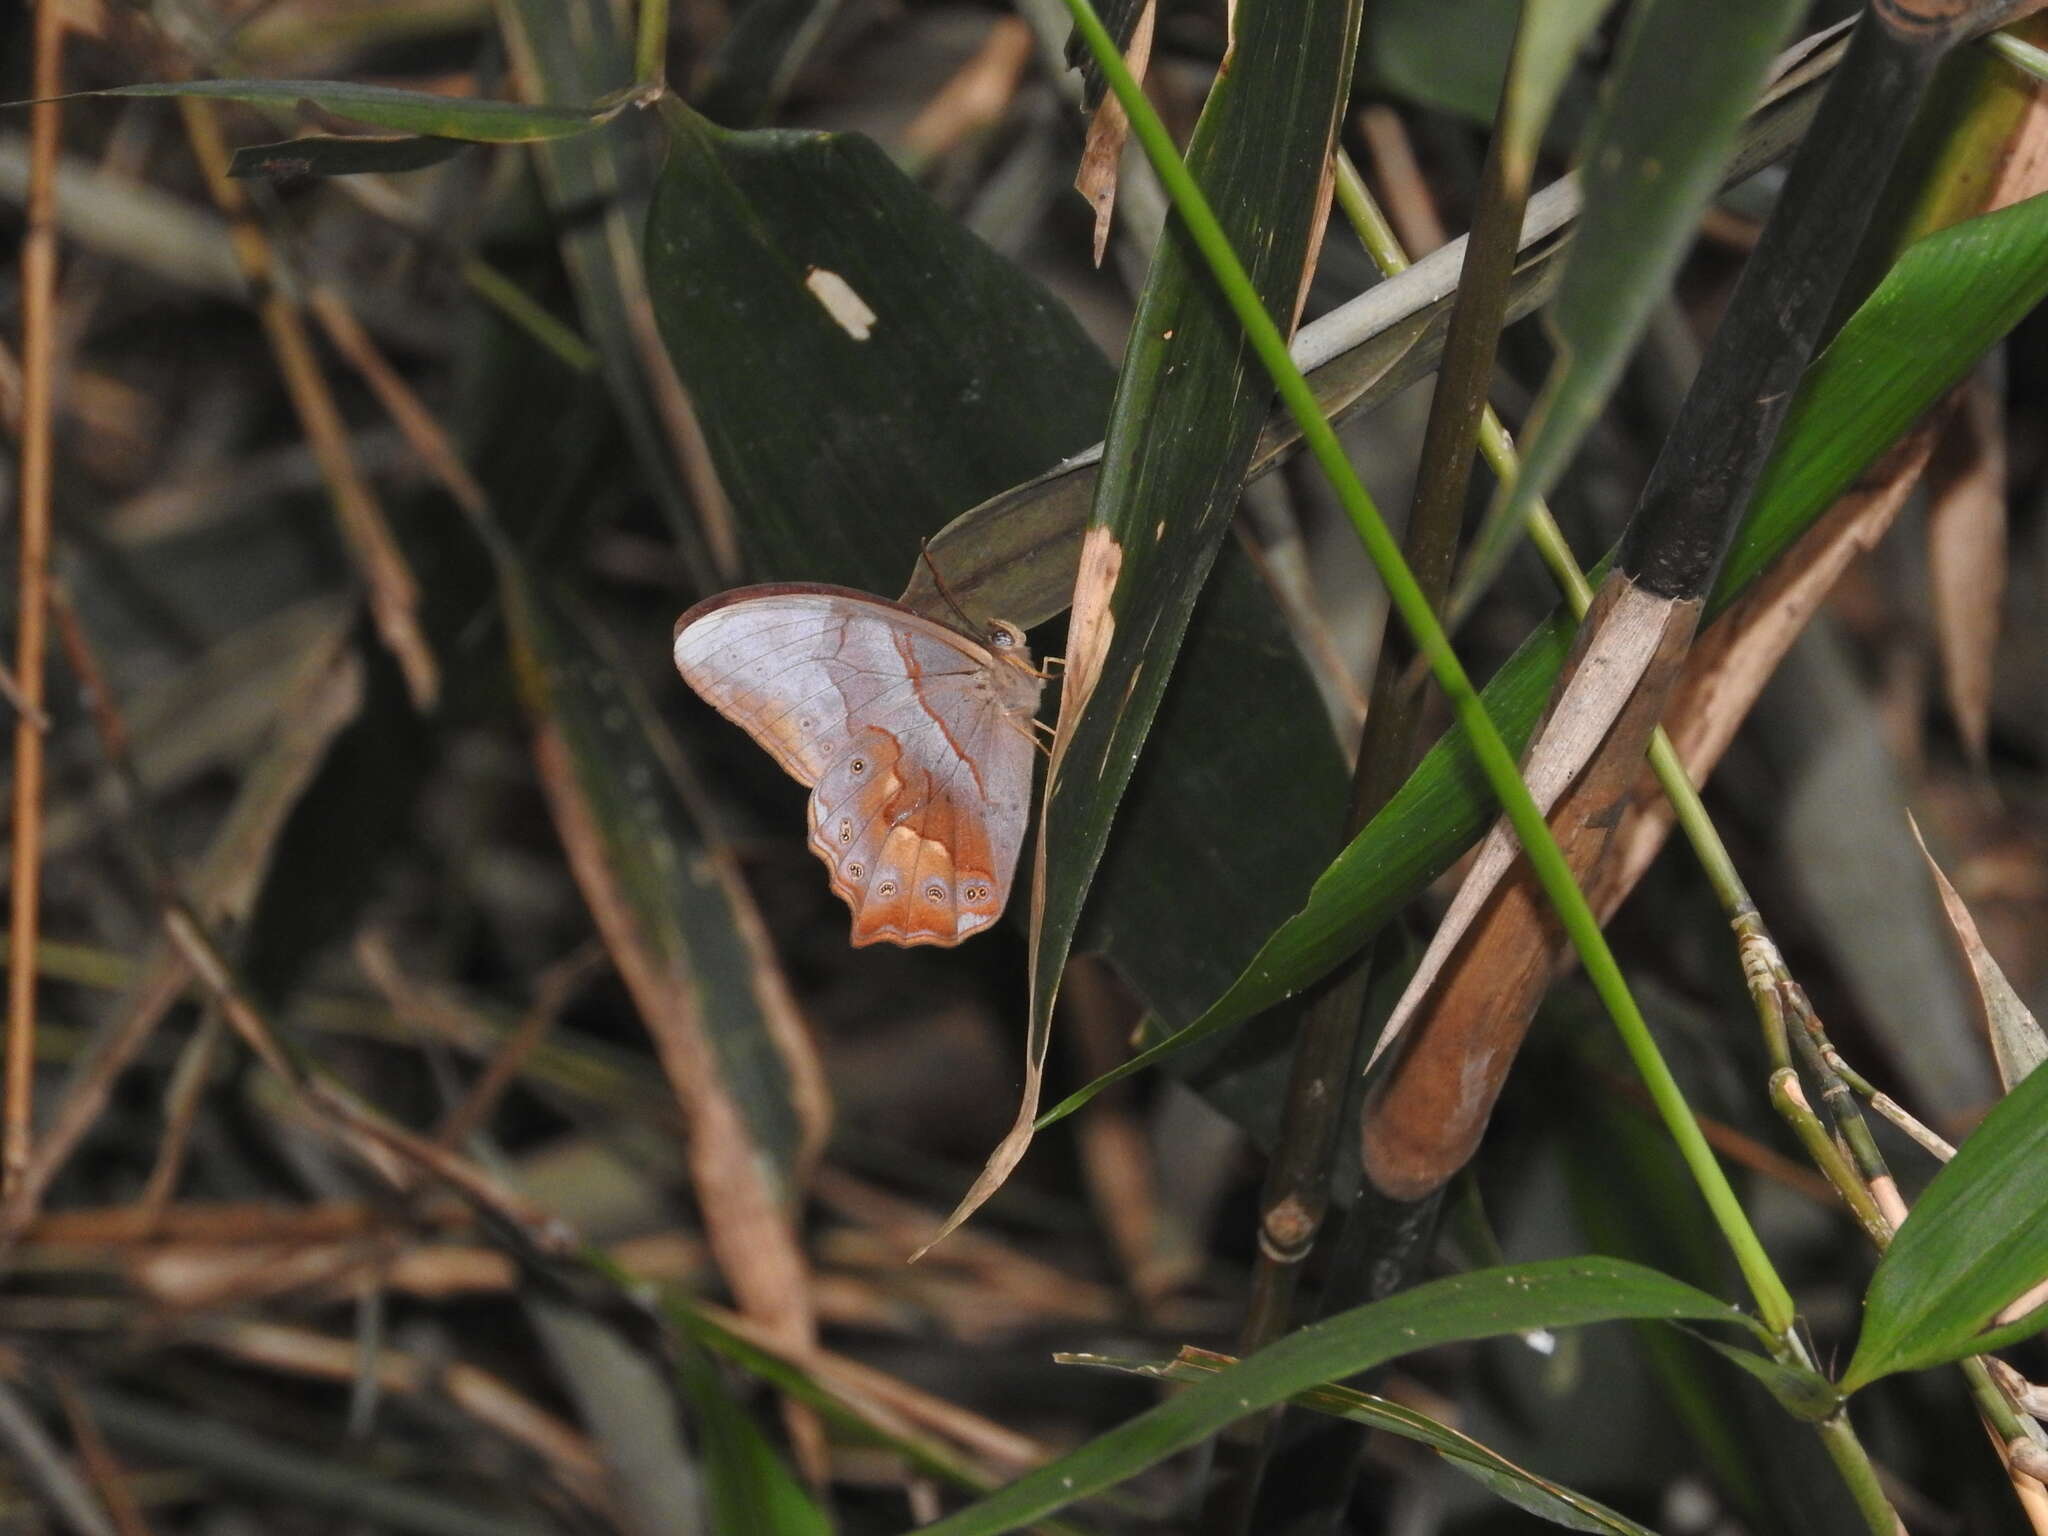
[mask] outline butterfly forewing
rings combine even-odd
[[[1041,685],[1020,650],[1001,654],[896,605],[842,588],[767,585],[717,597],[686,613],[676,628],[675,657],[683,677],[718,710],[745,729],[797,779],[811,787],[810,842],[831,871],[831,886],[852,908],[854,943],[952,944],[994,921],[1005,904],[1027,820],[1033,754],[1029,726]]]

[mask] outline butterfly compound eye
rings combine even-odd
[[[1018,627],[1005,620],[992,620],[987,629],[987,644],[994,649],[1010,649],[1020,647],[1024,644],[1024,635]]]

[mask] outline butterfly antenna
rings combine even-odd
[[[929,553],[929,539],[922,539],[920,545],[920,556],[930,571],[937,589],[948,604],[959,615],[970,634],[978,633],[979,627],[955,597]]]

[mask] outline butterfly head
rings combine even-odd
[[[992,619],[987,624],[985,635],[986,644],[992,651],[1021,658],[1026,656],[1026,638],[1022,629],[1006,620]]]

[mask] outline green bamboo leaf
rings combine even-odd
[[[244,146],[233,152],[228,175],[238,178],[275,178],[409,172],[444,162],[468,146],[460,139],[425,136],[396,138],[311,135],[275,143]]]
[[[1546,1062],[1540,1075],[1565,1085],[1565,1092],[1533,1095],[1526,1099],[1557,1136],[1578,1229],[1594,1250],[1642,1263],[1709,1289],[1729,1273],[1728,1258],[1704,1216],[1700,1195],[1668,1135],[1638,1105],[1611,1090],[1612,1075],[1625,1069],[1617,1049],[1594,1028],[1589,1003],[1564,992],[1545,1001],[1552,1026],[1537,1038],[1569,1043],[1563,1060]],[[1787,1432],[1784,1419],[1759,1382],[1714,1366],[1696,1346],[1715,1342],[1688,1329],[1635,1328],[1631,1364],[1654,1383],[1699,1471],[1711,1478],[1734,1518],[1748,1529],[1777,1536],[1831,1536],[1867,1530],[1814,1436]],[[1741,1099],[1724,1074],[1686,1073],[1687,1092],[1700,1112],[1742,1126],[1758,1107]],[[1662,1032],[1667,1040],[1695,1038],[1693,1030],[1678,1026]]]
[[[396,132],[483,143],[521,143],[557,139],[587,132],[616,116],[630,102],[624,96],[586,106],[550,106],[447,96],[378,85],[338,81],[241,79],[148,83],[77,93],[76,97],[193,98],[234,101],[250,105],[296,109],[303,103],[352,122]]]
[[[1515,1506],[1565,1528],[1615,1536],[1654,1536],[1649,1530],[1593,1499],[1518,1465],[1486,1445],[1410,1407],[1343,1386],[1321,1386],[1293,1394],[1287,1400],[1291,1406],[1347,1420],[1421,1443],[1437,1451],[1452,1468],[1475,1480]],[[1172,1381],[1205,1381],[1235,1362],[1230,1357],[1184,1347],[1177,1359],[1162,1363],[1124,1362],[1085,1356],[1056,1356],[1063,1363],[1091,1364]]]
[[[1492,119],[1498,103],[1520,8],[1520,0],[1380,0],[1366,9],[1359,63],[1374,85],[1424,105],[1484,123]]]
[[[1047,777],[1033,885],[1031,979],[1025,1100],[1018,1122],[948,1226],[996,1188],[1029,1139],[1058,986],[1119,807],[1160,707],[1197,599],[1224,540],[1272,397],[1270,380],[1197,249],[1175,222],[1159,246],[1130,330],[1076,583],[1058,728]],[[1204,186],[1230,241],[1248,257],[1255,300],[1290,324],[1310,249],[1330,145],[1348,92],[1359,17],[1356,0],[1242,0],[1232,12],[1231,67],[1213,85],[1187,151],[1187,170]],[[1217,871],[1232,898],[1248,893],[1238,870]],[[1270,795],[1287,774],[1249,792]]]
[[[1809,1367],[1781,1362],[1752,1350],[1704,1338],[1702,1342],[1759,1382],[1788,1414],[1809,1422],[1819,1422],[1840,1409],[1843,1399],[1833,1383]]]
[[[1516,480],[1502,487],[1473,541],[1448,608],[1454,626],[1495,575],[1513,546],[1532,501],[1548,493],[1603,406],[1696,231],[1700,212],[1719,185],[1741,122],[1755,100],[1774,52],[1804,7],[1795,0],[1735,0],[1703,9],[1689,0],[1656,0],[1633,11],[1619,58],[1580,157],[1585,207],[1549,314],[1560,354],[1533,414]]]
[[[1612,0],[1524,0],[1495,129],[1511,142],[1515,159],[1532,164],[1558,96],[1581,47],[1612,4]]]
[[[1749,1317],[1706,1293],[1640,1266],[1606,1258],[1586,1257],[1474,1272],[1428,1283],[1302,1329],[1012,1484],[977,1505],[925,1529],[929,1536],[989,1536],[1018,1527],[1122,1481],[1217,1432],[1228,1424],[1307,1390],[1431,1346],[1541,1328],[1555,1328],[1626,1319],[1713,1321],[1753,1327]]]
[[[706,1485],[707,1529],[721,1536],[829,1536],[832,1524],[796,1481],[702,1350],[690,1344],[679,1351],[678,1374],[692,1409]]]
[[[2048,1304],[2001,1327],[1991,1326],[2003,1309],[2048,1278],[2048,1208],[2041,1196],[2048,1183],[2048,1071],[2036,1070],[2017,1085],[1975,1129],[1925,1189],[1877,1267],[1865,1298],[1864,1327],[1840,1388],[1846,1394],[1896,1371],[1920,1369],[2015,1342],[2048,1327]]]
[[[660,1325],[686,1341],[722,1358],[796,1402],[811,1408],[854,1442],[875,1444],[898,1454],[910,1468],[973,1492],[988,1492],[991,1482],[939,1442],[910,1430],[897,1430],[878,1425],[812,1372],[765,1348],[714,1318],[681,1286],[651,1284],[636,1278],[596,1248],[581,1254],[564,1277],[576,1285],[588,1284],[593,1278],[610,1292],[631,1296],[635,1306],[649,1308]],[[1072,1527],[1047,1521],[1041,1528],[1051,1536],[1076,1536]]]
[[[656,317],[714,454],[750,566],[777,579],[831,581],[891,594],[920,562],[921,541],[957,512],[1058,462],[1098,432],[1108,399],[1107,368],[1070,314],[933,204],[866,137],[781,130],[724,131],[677,102],[663,108],[670,148],[648,215],[646,263]]]
[[[1912,245],[1809,370],[1709,603],[1709,616],[1720,611],[1817,518],[1867,464],[1970,370],[1975,360],[2048,294],[2048,197],[2037,197],[1936,233]],[[1146,1051],[1054,1107],[1043,1123],[1062,1118],[1106,1085],[1251,1018],[1307,986],[1370,940],[1379,927],[1456,860],[1492,819],[1496,806],[1461,735],[1454,731],[1438,741],[1386,808],[1319,877],[1304,908],[1274,932],[1232,986],[1195,1023],[1163,1040],[1151,1030]],[[1512,748],[1524,745],[1569,644],[1572,622],[1562,611],[1551,616],[1497,672],[1482,694],[1490,714]]]

